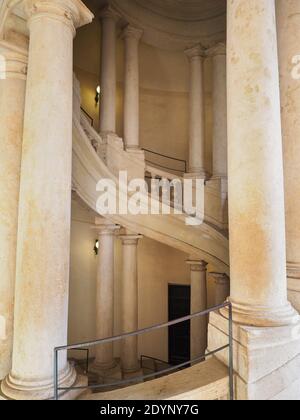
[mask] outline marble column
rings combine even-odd
[[[127,233],[119,236],[122,242],[122,253],[123,257],[122,276],[122,333],[135,332],[138,328],[138,285],[137,262],[137,247],[139,239],[143,236]],[[121,358],[122,370],[125,375],[139,371],[140,368],[138,360],[138,337],[134,336],[124,340],[122,344],[122,353]]]
[[[118,17],[114,11],[109,7],[106,7],[100,11],[100,15],[102,27],[102,35],[101,42],[102,40],[101,53],[101,89],[100,112],[100,130],[101,134],[116,133],[116,24]]]
[[[139,149],[139,70],[139,43],[143,35],[143,31],[132,26],[128,25],[123,32],[123,37],[125,41],[125,75],[124,98],[124,138],[126,149],[133,149],[134,150]]]
[[[222,43],[219,43],[207,51],[207,56],[211,57],[213,62],[213,89],[212,102],[213,112],[213,178],[227,179],[227,91],[226,84],[227,86],[226,77],[226,45]]]
[[[277,13],[278,43],[281,93],[282,125],[283,135],[284,157],[285,192],[286,214],[287,254],[287,267],[289,298],[299,313],[300,311],[300,184],[299,180],[300,168],[300,75],[299,67],[300,57],[299,38],[300,40],[300,2],[297,0],[277,0]]]
[[[114,255],[115,231],[120,227],[113,224],[104,223],[101,225],[97,225],[95,228],[98,233],[99,245],[97,271],[96,294],[96,335],[97,339],[112,337],[114,334]],[[94,365],[97,369],[105,371],[117,366],[113,354],[113,343],[109,343],[107,344],[101,345],[96,348],[96,357]]]
[[[72,145],[73,45],[75,28],[92,21],[93,16],[80,0],[54,0],[50,2],[45,0],[27,0],[23,3],[28,17],[30,40],[23,139],[16,272],[15,313],[12,371],[2,383],[2,391],[8,397],[19,400],[46,399],[53,396],[53,348],[67,343],[70,235],[71,179]],[[73,385],[76,378],[75,370],[67,362],[66,353],[61,353],[59,361],[59,383],[65,386]]]
[[[215,290],[215,295],[214,304],[217,306],[223,304],[227,299],[230,295],[230,279],[226,274],[222,273],[212,273],[212,272],[208,275],[214,280]]]
[[[206,276],[207,272],[207,263],[203,261],[190,261],[192,260],[186,262],[190,265],[191,275],[191,314],[203,311],[207,309],[207,280]],[[195,359],[205,355],[207,347],[207,340],[208,316],[200,316],[191,320],[191,359]]]
[[[203,69],[203,63],[204,51],[202,47],[199,45],[185,51],[185,53],[189,59],[190,65],[190,83],[189,128],[189,175],[204,178],[206,177],[205,162],[205,130],[204,107]]]
[[[250,325],[263,326],[279,326],[286,325],[298,320],[292,307],[288,302],[287,297],[283,171],[279,83],[275,7],[274,0],[235,0],[228,3],[228,38],[227,42],[228,102],[228,143],[229,163],[228,167],[229,199],[231,292],[230,298],[234,308],[234,317],[236,321]]]
[[[13,334],[13,317],[17,236],[18,205],[19,197],[22,142],[27,64],[27,50],[3,40],[0,43],[0,54],[4,68],[0,68],[0,204],[1,208],[0,227],[0,356],[0,381],[9,373],[11,366]]]

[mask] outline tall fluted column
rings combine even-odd
[[[137,250],[138,240],[143,236],[132,234],[127,234],[120,236],[122,243],[123,264],[122,271],[122,317],[123,333],[133,332],[138,329],[138,288],[137,265]],[[138,337],[134,336],[124,340],[122,344],[122,354],[121,358],[122,364],[122,369],[125,374],[133,373],[138,371],[140,367],[138,361]]]
[[[8,374],[11,366],[13,335],[13,317],[17,236],[18,205],[19,197],[22,142],[27,64],[27,51],[5,41],[0,41],[0,55],[3,60],[3,68],[0,67],[0,215],[0,335],[0,381]]]
[[[106,7],[101,10],[100,16],[102,25],[102,32],[101,63],[101,90],[100,113],[100,132],[103,134],[112,133],[116,133],[116,23],[118,18],[115,12],[110,7]]]
[[[115,231],[120,227],[115,225],[103,223],[103,225],[97,225],[95,228],[98,233],[99,245],[97,271],[96,294],[96,333],[97,339],[112,337],[114,332],[114,253]],[[95,366],[102,370],[112,369],[116,364],[113,354],[113,342],[96,347],[96,353]]]
[[[226,84],[227,86],[226,77],[226,45],[221,43],[207,51],[208,56],[212,57],[213,63],[213,101],[212,105],[213,109],[213,178],[227,178],[227,91]]]
[[[189,175],[205,178],[206,174],[205,165],[205,132],[204,109],[203,69],[203,63],[204,51],[202,47],[199,45],[185,51],[185,53],[189,59],[190,63],[190,88],[189,123]]]
[[[127,149],[139,149],[139,73],[139,43],[144,31],[128,25],[123,32],[123,37],[125,41],[125,75],[124,98],[124,140]]]
[[[203,261],[189,261],[187,262],[190,266],[191,274],[191,314],[203,311],[207,309],[207,281],[206,277],[207,271],[207,263]],[[207,347],[207,338],[208,316],[200,316],[191,320],[191,359],[195,359],[205,355]]]
[[[300,2],[297,0],[277,0],[277,14],[278,42],[281,94],[282,120],[284,156],[285,192],[286,214],[287,252],[287,265],[289,297],[296,309],[300,312],[300,185],[299,181],[300,167],[300,75],[299,67],[300,59],[299,38],[300,40]]]
[[[216,273],[210,272],[209,276],[214,279],[215,289],[215,295],[214,304],[217,306],[223,304],[227,299],[230,295],[230,279],[226,274],[222,273]]]
[[[283,172],[281,125],[280,118],[280,102],[275,7],[274,0],[236,0],[228,2],[228,39],[227,43],[228,57],[227,65],[228,77],[228,141],[229,165],[228,170],[229,192],[231,299],[234,309],[234,316],[237,321],[250,325],[265,326],[275,326],[286,325],[298,319],[287,298]]]
[[[29,59],[26,93],[19,208],[18,245],[17,250],[13,360],[11,373],[2,384],[4,394],[14,399],[45,399],[53,396],[53,348],[67,343],[68,294],[69,278],[71,183],[72,137],[73,38],[75,34],[75,28],[90,22],[93,16],[80,0],[33,0],[25,0],[30,36]],[[59,361],[59,381],[66,386],[72,385],[76,377],[75,370],[67,362],[66,354],[62,352]]]

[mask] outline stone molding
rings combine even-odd
[[[191,271],[196,272],[206,272],[207,270],[207,265],[209,264],[202,260],[189,260],[188,259],[187,264],[191,266],[190,267]]]
[[[208,57],[213,57],[221,55],[226,56],[226,51],[227,51],[225,43],[220,42],[211,47],[212,48],[207,49],[205,55]]]
[[[229,276],[227,274],[223,273],[210,272],[209,274],[214,280],[215,284],[220,285],[225,285],[229,284],[230,280]]]
[[[191,48],[185,50],[184,52],[187,57],[191,60],[198,58],[203,58],[205,55],[205,51],[204,47],[200,44],[198,44]]]
[[[138,42],[142,38],[144,31],[141,29],[128,24],[124,29],[122,33],[122,37],[123,39],[130,38],[136,39]]]
[[[116,22],[120,19],[120,15],[114,8],[109,5],[107,5],[101,9],[99,14],[100,20],[108,19],[112,19]]]

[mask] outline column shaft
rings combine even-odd
[[[17,234],[18,208],[20,181],[21,158],[26,79],[27,51],[4,41],[0,41],[0,55],[3,59],[4,68],[0,69],[0,204],[1,208],[0,229],[0,355],[0,381],[8,374],[11,366],[13,335],[13,316],[15,281]]]
[[[207,262],[202,261],[187,261],[191,268],[191,314],[203,311],[207,309],[207,294],[206,271]],[[208,316],[200,316],[191,320],[191,359],[200,358],[198,357],[204,356],[207,348],[207,340]]]
[[[294,321],[294,312],[287,301],[284,203],[282,145],[280,115],[280,104],[275,8],[274,0],[235,0],[228,3],[228,39],[227,43],[228,57],[228,119],[229,165],[228,169],[229,187],[230,247],[231,273],[231,299],[234,305],[235,318],[239,321],[248,324],[261,326],[284,325]]]
[[[114,225],[105,225],[97,227],[99,240],[99,247],[97,271],[96,296],[96,333],[97,339],[112,337],[114,332],[114,253],[115,231],[118,227]],[[115,361],[113,355],[113,343],[108,343],[97,347],[95,365],[102,369],[109,369],[115,366]]]
[[[123,35],[125,42],[125,75],[124,98],[124,136],[125,144],[127,149],[139,149],[139,42],[144,31],[128,26],[124,30]]]
[[[300,93],[299,89],[300,83],[300,73],[299,69],[300,57],[299,43],[300,35],[300,2],[297,0],[277,0],[277,15],[279,63],[280,73],[281,97],[282,120],[284,155],[285,194],[286,212],[287,256],[288,281],[289,297],[296,309],[300,312],[300,184],[299,180],[300,168]]]
[[[79,26],[91,21],[92,15],[80,0],[72,2],[55,0],[51,2],[40,0],[34,2],[26,1],[28,7],[30,35],[29,62],[26,92],[21,177],[17,258],[13,360],[11,373],[2,384],[3,391],[8,397],[19,399],[45,399],[53,396],[53,348],[67,343],[68,293],[69,269],[71,181],[72,141],[73,47],[74,25]],[[76,377],[74,369],[69,366],[65,353],[61,353],[59,361],[60,382],[67,386],[72,385]]]
[[[214,279],[215,287],[215,303],[213,303],[217,306],[223,304],[227,299],[230,295],[230,279],[226,274],[220,273],[209,273],[210,274],[208,275]]]
[[[116,21],[117,17],[110,8],[106,8],[101,11],[102,33],[101,64],[101,84],[100,129],[101,133],[116,133]]]
[[[126,235],[121,236],[123,253],[122,284],[122,317],[123,333],[136,331],[138,328],[138,289],[137,266],[137,248],[138,240],[142,237],[138,235]],[[124,373],[131,373],[139,370],[138,357],[138,337],[134,336],[124,340],[122,344],[122,369]]]
[[[198,176],[205,177],[205,131],[204,108],[203,68],[203,56],[204,52],[201,46],[197,46],[186,51],[185,52],[190,61],[190,92],[189,96],[190,98],[189,113],[190,117],[189,124],[189,173]]]
[[[212,105],[213,109],[213,178],[227,178],[227,93],[226,84],[227,86],[226,77],[226,46],[223,44],[218,44],[208,51],[208,55],[212,57],[213,65],[213,101]]]

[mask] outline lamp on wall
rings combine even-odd
[[[98,255],[99,247],[99,240],[97,239],[96,238],[94,248],[94,252],[96,256]]]
[[[96,106],[97,106],[100,100],[101,88],[99,84],[96,89],[96,94],[95,98]]]

